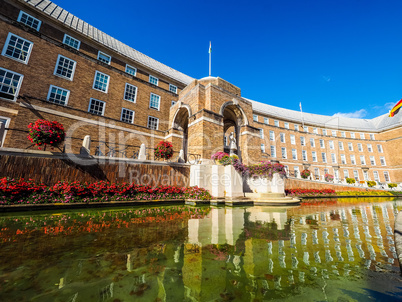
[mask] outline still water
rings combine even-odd
[[[304,203],[297,207],[205,207],[173,206],[95,210],[81,210],[58,213],[1,214],[0,222],[0,301],[61,301],[65,302],[94,301],[322,301],[402,301],[402,282],[394,242],[393,226],[396,215],[402,208],[402,200],[384,201],[339,199]]]

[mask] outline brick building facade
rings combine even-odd
[[[334,174],[337,178],[353,177],[360,180],[367,179],[383,182],[402,182],[401,149],[402,113],[390,118],[384,115],[371,120],[366,120],[308,114],[276,107],[247,99],[241,96],[241,89],[219,78],[209,77],[197,80],[154,60],[107,35],[47,0],[0,0],[0,126],[0,142],[2,147],[17,148],[26,148],[30,146],[27,136],[27,124],[41,118],[62,122],[67,132],[65,152],[78,152],[85,135],[91,135],[93,146],[98,146],[104,154],[110,145],[129,154],[144,142],[150,149],[161,140],[171,140],[176,150],[184,149],[185,154],[198,154],[204,159],[208,159],[214,152],[226,150],[228,146],[227,138],[232,131],[235,135],[240,157],[247,163],[263,160],[277,160],[286,165],[291,172],[297,174],[307,167],[318,177],[326,173]]]

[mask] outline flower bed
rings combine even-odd
[[[324,189],[320,190],[314,189],[294,189],[288,190],[289,189],[285,190],[286,195],[293,196],[320,196],[337,195],[335,190],[331,189]]]
[[[101,181],[90,183],[71,182],[61,181],[53,186],[49,187],[42,184],[37,184],[30,180],[27,181],[23,179],[13,180],[15,179],[0,178],[0,204],[32,204],[55,203],[70,203],[85,202],[83,203],[97,202],[143,200],[178,199],[185,199],[208,200],[212,198],[209,192],[203,188],[193,187],[186,188],[182,187],[164,186],[153,188],[149,186],[145,186],[125,183],[118,184]]]

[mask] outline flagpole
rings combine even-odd
[[[299,103],[301,114],[302,126],[304,132],[304,121],[303,117],[302,106],[301,102]]]
[[[211,46],[211,42],[210,40],[209,55],[209,76],[211,76],[211,51],[212,53]]]

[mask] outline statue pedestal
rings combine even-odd
[[[250,177],[248,178],[247,182],[249,186],[250,189],[255,193],[285,193],[285,178],[277,173],[276,174],[275,172],[271,178],[258,176]]]

